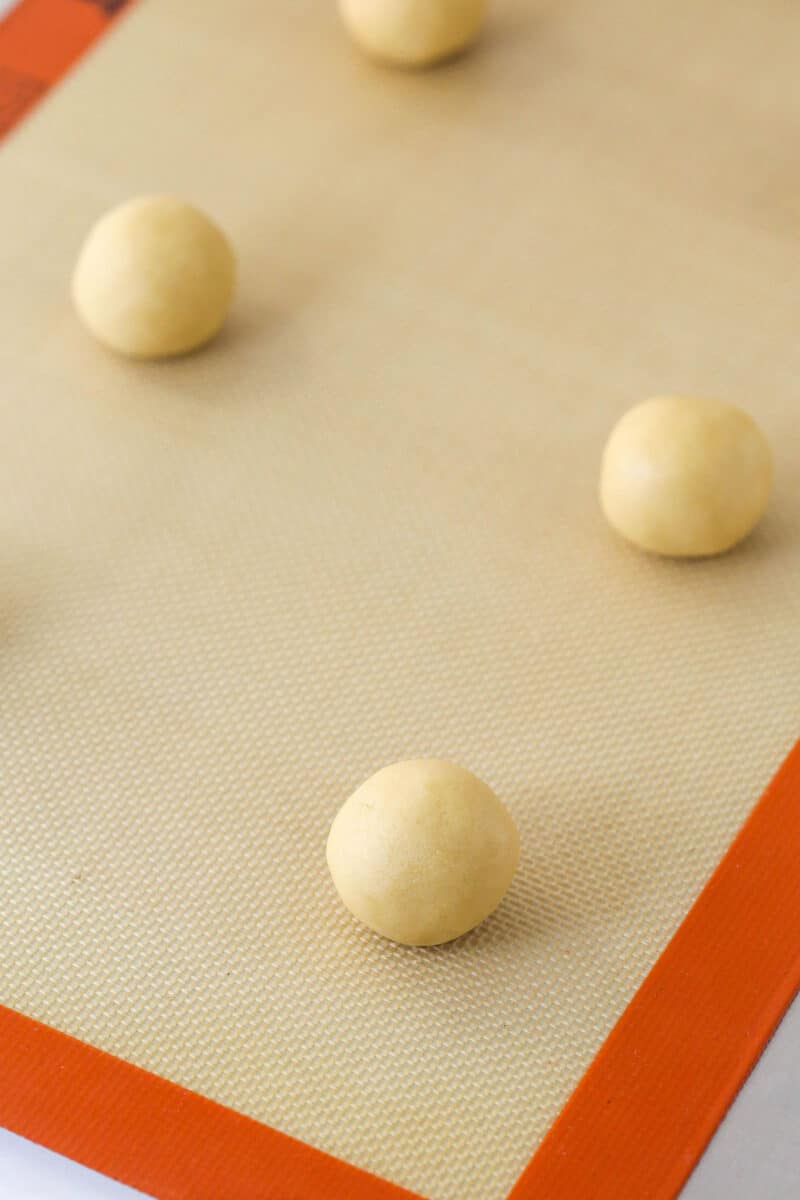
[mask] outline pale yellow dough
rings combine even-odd
[[[336,815],[327,842],[327,861],[340,898],[355,917],[380,934],[406,945],[432,945],[447,942],[475,927],[497,907],[511,883],[519,858],[519,838],[511,814],[487,785],[468,771],[447,761],[417,760],[397,763],[380,770],[357,789]]]
[[[405,67],[423,67],[450,57],[466,48],[476,37],[482,25],[487,5],[485,0],[339,0],[340,11],[345,24],[356,43],[370,55],[384,61]]]
[[[765,511],[772,483],[772,458],[766,439],[751,417],[734,406],[714,400],[683,396],[664,396],[650,399],[628,411],[612,431],[603,455],[600,486],[601,505],[610,524],[637,547],[662,555],[688,557],[714,555],[730,549],[751,531]]]
[[[227,238],[209,218],[188,203],[172,196],[147,196],[131,200],[104,215],[91,230],[81,250],[72,280],[73,298],[82,321],[99,340],[117,352],[136,358],[158,358],[185,353],[203,344],[217,333],[224,321],[232,296],[235,278],[235,258]]]

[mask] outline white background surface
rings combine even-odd
[[[0,1200],[136,1200],[141,1194],[0,1128]]]
[[[794,1200],[800,1195],[800,996],[794,1003],[730,1110],[682,1195],[682,1200]]]
[[[684,1191],[682,1200],[797,1200],[800,1190],[800,997],[797,999],[738,1097]],[[133,1200],[141,1194],[0,1129],[0,1200]]]

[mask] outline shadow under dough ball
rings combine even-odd
[[[716,400],[683,396],[665,396],[650,399],[626,412],[610,435],[603,456],[600,485],[600,503],[611,526],[640,549],[667,556],[697,557],[721,554],[749,535],[765,511],[772,483],[772,458],[764,435],[749,415],[734,406]]]
[[[182,200],[169,196],[146,196],[132,200],[110,211],[95,224],[81,249],[72,280],[73,299],[82,321],[101,342],[123,355],[145,359],[168,357],[191,351],[214,337],[224,322],[234,290],[236,261],[230,244],[219,228],[202,212]]]
[[[369,55],[384,62],[404,67],[425,67],[458,54],[475,40],[483,23],[488,0],[339,0],[340,14],[353,40]]]
[[[512,881],[519,858],[519,836],[510,813],[485,783],[463,768],[442,760],[414,760],[387,766],[368,779],[343,805],[332,824],[327,844],[327,860],[337,892],[352,915],[381,935],[406,945],[434,945],[456,939],[486,918],[499,904]]]

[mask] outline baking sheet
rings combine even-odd
[[[799,715],[796,286],[800,264],[795,71],[800,21],[781,3],[635,5],[497,3],[481,50],[431,75],[390,74],[363,61],[340,34],[332,4],[144,0],[0,152],[2,391],[0,398],[0,673],[0,1000],[437,1200],[498,1200],[508,1189],[796,735]],[[523,866],[498,915],[459,943],[432,951],[401,950],[357,928],[337,904],[324,864],[324,836],[339,802],[372,770],[401,756],[449,756],[485,776],[512,808],[523,835]],[[719,561],[668,564],[636,555],[606,531],[594,497],[600,448],[614,419],[641,396],[670,389],[718,394],[749,407],[775,445],[778,486],[768,519],[745,547]],[[108,356],[79,329],[65,296],[72,262],[87,225],[112,202],[149,190],[177,191],[204,206],[226,227],[240,252],[241,286],[228,331],[204,353],[167,365],[128,364]]]

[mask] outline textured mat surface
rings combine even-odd
[[[481,51],[433,75],[386,74],[351,53],[329,5],[292,2],[144,0],[1,148],[0,264],[3,268],[0,423],[0,1000],[437,1200],[501,1200],[795,737],[800,715],[797,280],[800,275],[800,183],[794,146],[800,18],[781,2],[638,5],[632,0],[539,5],[500,0]],[[340,801],[370,772],[394,758],[447,755],[483,775],[515,811],[525,849],[516,885],[496,917],[457,944],[430,952],[393,948],[354,926],[337,903],[324,866],[324,836]],[[631,402],[665,389],[715,393],[749,407],[775,444],[777,493],[765,524],[739,551],[720,560],[679,565],[638,556],[606,531],[594,497],[599,456],[609,426]],[[169,365],[133,365],[109,357],[78,328],[66,299],[69,270],[86,227],[108,204],[149,189],[180,192],[215,213],[239,248],[242,282],[228,332],[205,353]]]

